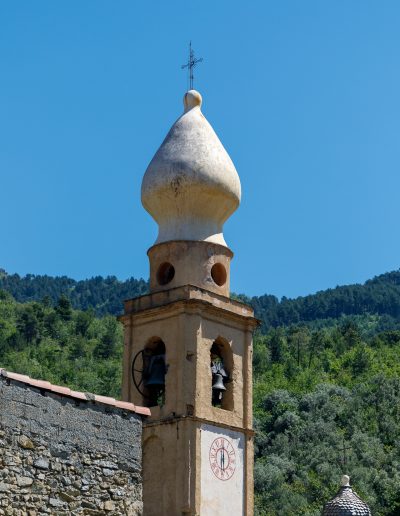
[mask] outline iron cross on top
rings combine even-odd
[[[346,473],[345,469],[347,468],[348,461],[348,457],[346,453],[348,451],[352,449],[351,446],[346,446],[346,441],[344,437],[343,438],[343,443],[341,447],[338,447],[338,449],[342,454],[340,461],[343,467],[343,472]]]
[[[195,55],[190,42],[189,47],[189,55],[188,62],[180,67],[183,69],[188,68],[189,76],[189,90],[193,89],[193,82],[194,78],[193,71],[197,64],[203,61],[203,58],[195,58]]]

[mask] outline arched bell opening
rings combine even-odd
[[[211,401],[213,406],[226,410],[232,411],[234,407],[233,392],[233,355],[231,347],[227,341],[221,337],[218,337],[213,343],[210,349],[211,384]]]
[[[161,406],[165,405],[165,376],[167,372],[166,359],[166,348],[164,343],[160,337],[152,337],[147,343],[144,348],[137,353],[132,362],[132,374],[134,385],[142,396],[142,401],[143,405],[148,407]]]

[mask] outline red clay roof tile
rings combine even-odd
[[[149,416],[151,414],[149,408],[135,405],[133,403],[121,401],[110,397],[85,393],[78,391],[74,391],[66,387],[54,385],[49,382],[41,380],[33,379],[26,375],[10,372],[0,368],[0,376],[5,378],[23,383],[29,386],[48,391],[53,392],[59,395],[81,400],[93,402],[118,408],[145,416]]]

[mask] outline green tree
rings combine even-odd
[[[29,343],[39,338],[39,322],[36,315],[35,311],[31,305],[27,305],[27,306],[22,308],[22,309],[18,315],[16,325],[18,330],[26,340]]]
[[[94,318],[94,314],[93,310],[90,309],[90,310],[83,312],[82,311],[78,312],[75,318],[76,332],[83,336],[86,336],[89,328]]]
[[[119,337],[118,328],[118,324],[115,318],[110,316],[104,317],[104,327],[105,331],[101,336],[99,341],[95,349],[95,356],[105,359],[112,357],[116,351]]]
[[[272,331],[270,335],[269,343],[271,358],[272,363],[282,363],[287,346],[286,340],[282,327]]]
[[[59,299],[56,307],[56,311],[60,317],[63,321],[67,321],[71,320],[72,316],[72,312],[71,303],[69,299],[64,295],[62,295]]]

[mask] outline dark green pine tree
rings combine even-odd
[[[63,321],[67,321],[71,320],[72,316],[72,310],[71,303],[68,298],[64,295],[62,295],[59,299],[57,305],[55,309],[58,314]]]

